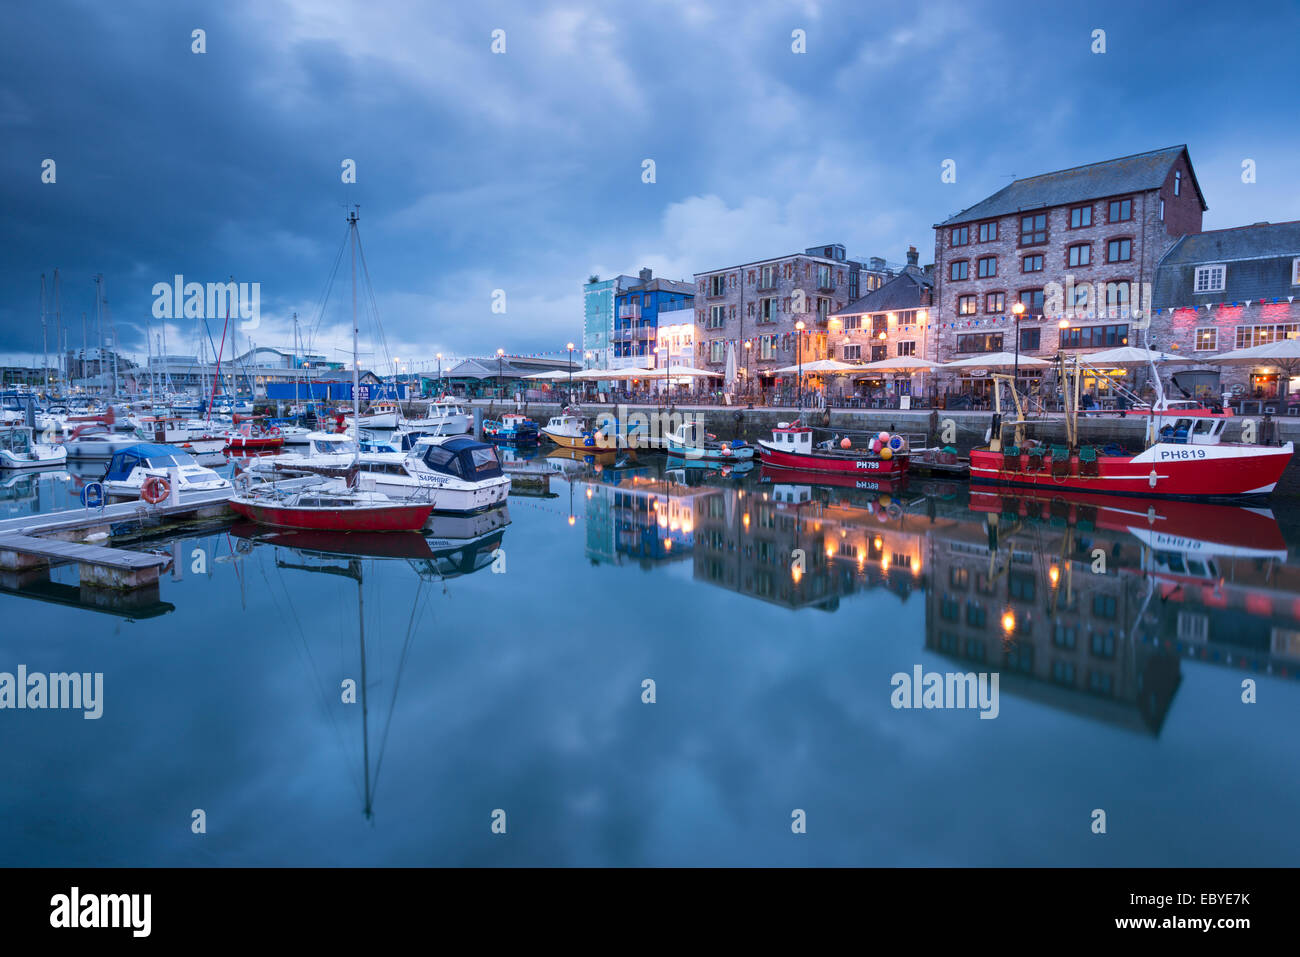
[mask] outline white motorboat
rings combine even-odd
[[[140,443],[140,438],[134,435],[118,433],[103,425],[83,425],[78,427],[64,440],[64,446],[67,451],[67,458],[71,460],[109,460],[116,451]]]
[[[265,456],[250,460],[248,470],[254,473],[297,471],[323,472],[329,474],[348,469],[358,454],[357,444],[352,435],[344,433],[310,432],[307,437],[308,441],[304,450]]]
[[[402,429],[433,431],[445,435],[464,435],[472,430],[472,419],[458,403],[445,397],[440,399],[431,400],[427,405],[423,416],[415,418],[401,418],[398,424]]]
[[[410,453],[374,453],[361,455],[358,461],[358,484],[360,488],[376,490],[396,500],[407,501],[432,501],[437,513],[471,513],[491,508],[506,501],[511,485],[510,478],[503,472],[499,451],[495,446],[466,437],[442,438],[422,439]]]
[[[26,426],[16,426],[0,430],[0,470],[40,468],[63,465],[67,459],[67,451],[63,446],[36,442],[33,428]]]
[[[111,495],[139,497],[149,479],[157,477],[173,483],[179,492],[196,491],[209,491],[232,488],[231,482],[210,469],[198,464],[190,453],[173,445],[136,443],[114,453],[101,482]]]
[[[381,400],[371,404],[367,412],[360,414],[357,418],[357,425],[363,429],[392,429],[397,427],[400,410],[396,402]],[[352,414],[348,414],[343,418],[349,429],[354,427]]]

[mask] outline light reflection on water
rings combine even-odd
[[[5,635],[0,671],[103,671],[106,709],[98,722],[70,712],[1,711],[0,864],[996,864],[1237,865],[1293,863],[1300,843],[1290,822],[1300,793],[1293,728],[1300,713],[1300,565],[1291,558],[1295,508],[1281,498],[1268,510],[1156,502],[1043,500],[921,480],[888,494],[812,485],[803,475],[717,472],[619,454],[601,460],[526,454],[517,467],[533,469],[503,512],[442,520],[425,535],[374,542],[271,533],[249,526],[203,528],[131,547],[168,549],[178,560],[148,602],[91,610],[74,568],[56,568],[48,582],[4,578],[0,592]],[[970,711],[893,709],[891,675],[924,671],[998,671],[1002,698],[996,721]],[[0,475],[0,518],[75,505],[75,477]],[[1090,833],[1092,809],[1107,811],[1108,834]],[[208,834],[190,833],[192,809],[206,810]],[[793,809],[807,811],[808,834],[791,834]],[[490,832],[494,809],[506,811],[507,834]],[[1256,682],[1257,704],[1242,704],[1244,680]],[[643,679],[655,680],[656,703],[642,703]],[[342,702],[347,680],[357,681],[358,703]]]

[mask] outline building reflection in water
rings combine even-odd
[[[930,482],[885,495],[791,481],[779,472],[765,473],[762,484],[684,483],[643,471],[589,483],[577,493],[586,501],[587,556],[594,561],[655,563],[692,558],[694,579],[787,608],[838,611],[842,600],[859,593],[889,591],[903,602],[919,589],[925,593],[925,648],[950,659],[963,670],[997,670],[1007,693],[1148,734],[1158,735],[1180,686],[1183,657],[1264,674],[1295,678],[1300,660],[1300,565],[1288,562],[1288,548],[1273,514],[1265,509],[1102,496],[1054,496]]]

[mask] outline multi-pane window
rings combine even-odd
[[[980,278],[986,278],[996,276],[996,257],[981,257],[977,262],[977,273]]]
[[[951,246],[961,246],[969,243],[969,227],[965,226],[956,227],[951,230]]]
[[[847,361],[851,360],[856,361],[861,359],[861,345],[844,345],[842,348],[842,359]]]
[[[993,241],[997,240],[998,230],[998,223],[995,221],[980,224],[978,228],[978,239],[981,243]]]
[[[959,260],[950,263],[950,279],[955,280],[964,280],[968,278],[969,262],[966,260]]]
[[[985,313],[1001,315],[1005,312],[1005,294],[1000,292],[986,294]]]
[[[776,320],[779,310],[778,300],[774,297],[768,297],[760,300],[760,305],[759,322],[772,322]]]
[[[834,288],[832,276],[832,270],[829,265],[819,264],[817,268],[817,284],[819,289],[830,289]]]
[[[1070,349],[1097,348],[1118,346],[1127,343],[1128,324],[1111,325],[1080,326],[1062,329],[1060,333],[1060,349]]]
[[[1194,288],[1195,293],[1205,293],[1223,291],[1226,284],[1226,266],[1221,264],[1198,266],[1195,271]]]
[[[1076,310],[1085,310],[1089,304],[1091,285],[1086,283],[1080,285],[1069,287],[1066,292],[1066,305]]]
[[[1026,308],[1026,310],[1032,313],[1040,313],[1044,305],[1044,293],[1043,289],[1030,289],[1028,290],[1021,290],[1019,294],[1019,300]]]
[[[1274,324],[1272,325],[1239,326],[1236,331],[1236,349],[1250,348],[1300,336],[1300,324]]]
[[[1292,263],[1292,276],[1291,285],[1300,285],[1300,258],[1295,258]]]
[[[1091,249],[1090,245],[1084,244],[1069,247],[1067,252],[1068,256],[1067,263],[1070,267],[1085,266],[1090,264],[1090,253]]]
[[[1070,227],[1074,229],[1087,227],[1092,225],[1092,220],[1093,206],[1074,207],[1070,211]]]
[[[1131,239],[1125,238],[1111,239],[1108,243],[1107,261],[1112,263],[1117,262],[1126,262],[1131,260],[1131,247],[1132,243]]]
[[[1106,303],[1109,317],[1127,317],[1130,300],[1130,291],[1131,285],[1127,282],[1106,282],[1105,289]]]
[[[915,356],[916,350],[916,342],[912,340],[897,342],[897,356]]]
[[[1047,242],[1048,234],[1047,213],[1041,213],[1021,216],[1020,229],[1020,246],[1043,244]]]
[[[981,333],[957,335],[957,353],[983,353],[1000,352],[1003,348],[1003,333]]]
[[[887,346],[880,344],[880,345],[871,345],[871,361],[875,362],[883,360],[887,358]]]
[[[1213,327],[1199,328],[1195,330],[1195,351],[1213,351],[1217,350],[1217,329]]]
[[[860,330],[862,327],[863,316],[859,315],[847,316],[843,318],[843,327],[845,331]]]
[[[819,321],[826,321],[829,316],[831,305],[831,300],[824,297],[818,297],[816,303],[816,311]]]
[[[759,360],[769,360],[776,357],[777,349],[777,335],[764,335],[759,337]]]
[[[974,315],[977,310],[977,297],[974,295],[965,295],[957,297],[957,315]]]
[[[1025,256],[1022,261],[1022,273],[1028,273],[1042,271],[1044,267],[1044,258],[1042,254],[1035,254],[1033,255]]]
[[[1132,219],[1132,199],[1122,199],[1109,202],[1108,219],[1111,223],[1128,221]]]
[[[1037,328],[1028,328],[1020,330],[1020,345],[1019,347],[1021,352],[1036,351],[1040,348],[1041,342],[1041,329]]]
[[[726,341],[722,339],[709,340],[709,361],[712,363],[719,363],[725,361],[725,351]]]
[[[709,307],[709,315],[707,324],[707,328],[712,329],[724,328],[725,322],[725,305],[713,305]]]
[[[708,276],[708,296],[720,296],[725,294],[725,276],[721,275]]]
[[[759,275],[759,287],[763,289],[770,289],[775,287],[777,279],[777,265],[765,265],[760,268]]]

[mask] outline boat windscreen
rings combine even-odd
[[[472,476],[479,478],[491,477],[502,473],[502,463],[498,451],[494,446],[480,446],[467,449],[462,453],[462,458],[468,458]]]

